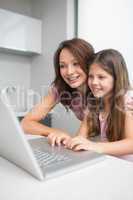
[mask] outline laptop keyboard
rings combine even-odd
[[[52,165],[52,164],[56,164],[67,161],[71,160],[68,156],[60,154],[54,152],[52,153],[44,152],[38,149],[34,149],[34,153],[36,158],[39,163],[39,164],[41,167],[44,166],[46,167]]]

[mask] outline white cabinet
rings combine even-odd
[[[2,9],[0,9],[0,49],[3,50],[9,50],[26,53],[36,53],[40,54],[41,52],[41,45],[42,41],[41,40],[41,20],[18,14],[13,12]]]

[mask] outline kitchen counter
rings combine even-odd
[[[61,200],[82,200],[80,199],[86,200],[90,199],[91,200],[133,200],[133,163],[119,159],[110,156],[106,156],[106,160],[100,161],[95,164],[71,173],[58,177],[43,182],[39,181],[23,170],[11,163],[4,159],[0,157],[0,200],[28,200],[30,199],[35,200],[56,200],[54,199]]]

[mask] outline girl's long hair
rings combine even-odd
[[[88,74],[88,68],[89,58],[94,54],[94,50],[91,44],[84,40],[79,38],[72,38],[74,39],[66,40],[60,43],[54,55],[54,62],[55,74],[55,78],[52,84],[55,86],[58,92],[61,96],[60,100],[62,104],[66,107],[70,107],[72,99],[76,96],[77,96],[76,89],[72,89],[63,79],[60,73],[60,64],[59,59],[61,51],[65,48],[66,49],[68,49],[79,63],[81,67],[86,74]],[[86,83],[87,85],[87,82]]]
[[[110,99],[110,112],[107,118],[107,125],[106,136],[109,141],[116,141],[121,139],[124,138],[125,117],[124,110],[124,95],[130,86],[128,74],[126,64],[122,55],[117,51],[113,49],[106,49],[108,50],[103,50],[95,54],[92,59],[89,66],[90,66],[95,63],[97,64],[103,69],[107,72],[113,77],[114,81],[113,95]],[[88,115],[88,119],[89,135],[93,134],[94,135],[100,134],[100,129],[99,118],[98,116],[100,111],[99,100],[94,100],[96,101],[92,103],[96,105],[94,106],[93,107],[93,111]],[[92,97],[90,95],[88,99],[88,105],[90,105],[90,101],[89,99],[93,98],[93,95],[91,93]]]

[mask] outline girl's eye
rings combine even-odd
[[[94,78],[92,77],[94,76],[89,74],[88,77],[90,79]]]
[[[78,66],[80,64],[78,62],[74,62],[73,65],[74,66]]]
[[[106,77],[104,76],[99,76],[99,79],[104,79]]]

